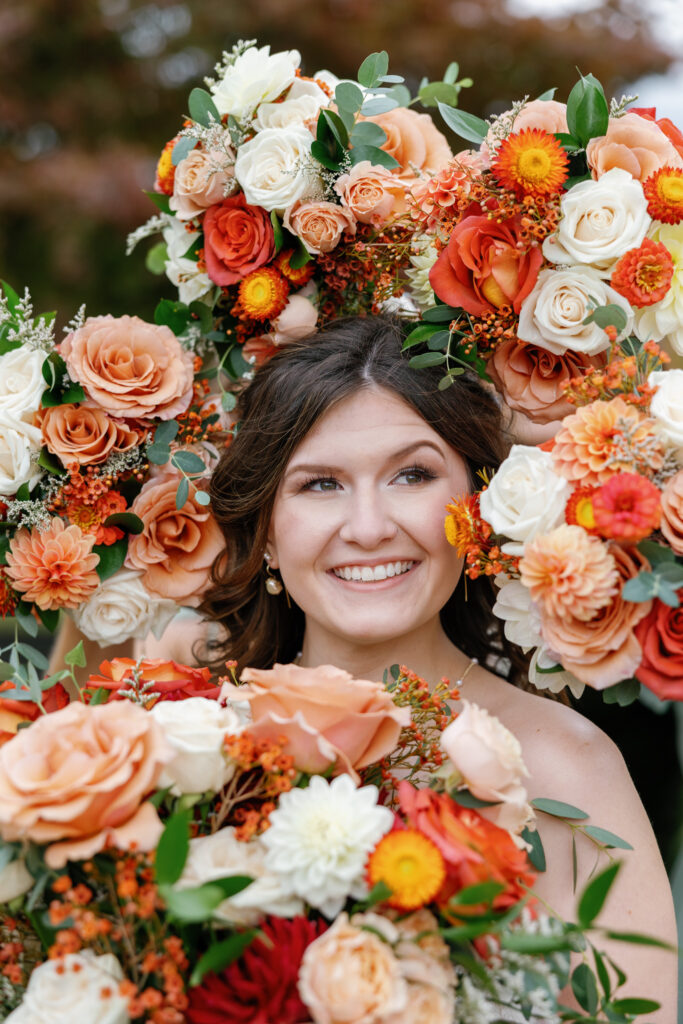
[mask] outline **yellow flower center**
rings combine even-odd
[[[674,204],[683,204],[683,176],[679,175],[671,175],[663,174],[658,179],[657,186],[661,197],[664,201]]]
[[[575,511],[575,516],[577,524],[587,529],[595,529],[595,520],[591,497],[587,496],[577,500]]]
[[[546,150],[539,148],[530,148],[521,151],[518,155],[516,168],[519,177],[526,181],[534,183],[544,180],[554,168]]]

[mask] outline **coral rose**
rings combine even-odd
[[[678,555],[683,555],[683,468],[668,480],[662,492],[661,499],[661,510],[662,514],[661,531],[673,550]]]
[[[283,226],[289,231],[300,238],[308,252],[315,255],[332,251],[338,244],[344,232],[354,236],[356,232],[356,221],[349,210],[335,203],[318,201],[298,201],[285,211]]]
[[[339,196],[343,207],[348,209],[357,221],[378,227],[382,227],[394,216],[402,211],[405,200],[405,188],[388,169],[371,164],[369,161],[362,161],[352,167],[349,172],[340,176],[333,187]]]
[[[248,686],[223,685],[222,697],[250,701],[254,723],[249,733],[271,738],[286,736],[288,741],[285,751],[293,755],[297,769],[312,773],[320,773],[333,764],[338,772],[347,772],[357,781],[357,770],[377,762],[396,747],[401,729],[410,723],[410,710],[397,707],[382,684],[353,678],[349,673],[330,665],[313,668],[276,664],[272,670],[245,669],[241,678]]]
[[[101,662],[99,674],[91,674],[85,685],[92,690],[103,688],[109,692],[108,700],[122,700],[121,691],[130,688],[134,669],[140,686],[148,685],[150,696],[145,706],[148,710],[160,701],[181,701],[193,697],[200,697],[217,700],[220,694],[220,686],[210,683],[211,675],[209,668],[190,667],[171,660],[155,659],[144,659],[139,661],[129,658],[116,658]]]
[[[673,608],[658,599],[654,601],[650,612],[637,626],[635,631],[636,637],[642,648],[642,660],[635,672],[636,678],[653,692],[662,700],[683,700],[683,589],[678,591],[679,604],[678,608]]]
[[[582,621],[575,617],[556,618],[541,612],[541,631],[545,642],[562,663],[563,667],[589,686],[601,690],[633,676],[641,661],[641,648],[633,629],[649,613],[652,601],[632,602],[624,600],[621,595],[622,585],[641,571],[651,569],[649,564],[636,548],[626,549],[617,544],[610,544],[609,551],[615,561],[619,576],[619,590],[615,597],[590,620]]]
[[[677,126],[668,118],[656,118],[656,107],[648,108],[638,108],[634,107],[629,111],[638,115],[647,120],[654,122],[667,137],[679,154],[683,157],[683,134]]]
[[[525,251],[517,248],[519,224],[516,218],[499,223],[482,214],[472,213],[464,218],[453,230],[447,246],[440,255],[430,273],[430,282],[437,296],[444,302],[478,316],[509,305],[518,313],[524,300],[534,287],[543,258],[540,248],[533,246]]]
[[[135,316],[115,317],[109,315],[88,318],[82,327],[68,335],[59,348],[71,377],[82,385],[89,398],[112,416],[146,419],[156,417],[167,420],[185,411],[191,402],[193,390],[193,361],[191,353],[185,352],[169,327],[147,323]]]
[[[7,841],[29,840],[46,846],[45,859],[50,868],[62,868],[69,859],[84,861],[109,845],[125,848],[134,843],[139,850],[154,850],[163,828],[152,805],[142,801],[155,787],[161,769],[171,754],[153,717],[129,701],[93,707],[75,701],[63,709],[42,717],[0,749],[0,835]]]
[[[261,207],[249,205],[241,192],[209,208],[205,215],[203,223],[206,266],[209,277],[218,285],[225,286],[234,284],[269,261],[275,253],[274,231],[268,215]]]
[[[145,433],[144,429],[138,429],[132,424],[112,419],[97,405],[83,404],[61,405],[41,410],[37,416],[45,443],[50,451],[57,455],[65,466],[74,463],[85,465],[102,463],[114,452],[128,451],[138,445]]]
[[[99,577],[95,569],[99,562],[99,556],[92,550],[96,539],[94,534],[84,534],[76,525],[66,526],[63,520],[54,517],[46,531],[20,529],[11,540],[8,553],[6,573],[15,589],[24,595],[25,599],[36,604],[43,610],[77,607],[91,596],[99,585]]]
[[[400,166],[394,173],[404,179],[410,181],[420,175],[432,174],[440,170],[450,161],[453,155],[445,136],[436,128],[430,115],[425,113],[421,114],[405,107],[397,107],[384,113],[367,118],[367,120],[378,125],[385,131],[387,138],[381,148],[396,159]]]
[[[234,158],[230,154],[219,151],[207,151],[195,149],[176,166],[174,178],[173,194],[169,202],[170,207],[181,221],[190,220],[203,213],[205,209],[221,202],[235,186],[232,165]]]
[[[138,536],[130,536],[126,561],[128,567],[143,571],[143,583],[150,592],[183,605],[196,607],[207,584],[212,563],[224,548],[223,537],[209,509],[201,505],[191,495],[180,509],[176,509],[176,491],[181,478],[173,472],[162,473],[146,482],[130,510],[143,521],[143,530]]]
[[[628,172],[633,178],[642,182],[663,166],[683,167],[683,157],[656,122],[631,110],[617,118],[610,118],[606,135],[591,139],[586,150],[587,162],[595,179],[614,168],[619,168]]]
[[[6,742],[16,734],[20,724],[36,720],[41,713],[40,709],[37,704],[30,700],[17,700],[2,696],[3,691],[17,688],[14,680],[8,680],[0,683],[0,745]],[[42,693],[41,702],[46,712],[51,713],[66,706],[70,700],[68,693],[61,684],[57,684]],[[23,685],[18,688],[27,691],[28,687]]]

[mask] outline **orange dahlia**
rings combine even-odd
[[[246,276],[240,283],[238,293],[238,303],[241,310],[248,317],[255,320],[266,320],[276,318],[285,308],[289,291],[289,284],[279,271],[272,266],[257,268]]]
[[[683,169],[665,166],[653,173],[643,184],[643,190],[648,203],[648,211],[652,218],[661,222],[669,224],[676,224],[683,220]]]
[[[593,506],[596,525],[602,537],[630,544],[637,543],[647,537],[654,530],[658,528],[661,515],[661,491],[649,480],[636,473],[620,473],[596,490],[593,497]]]
[[[297,268],[291,267],[291,260],[294,254],[294,249],[281,250],[273,262],[273,266],[277,268],[286,280],[296,288],[304,286],[313,276],[315,267],[313,260],[309,260],[302,266]]]
[[[540,129],[530,128],[510,135],[503,141],[491,166],[492,171],[503,186],[521,195],[545,196],[554,194],[559,192],[568,175],[568,158],[563,148],[554,136]]]
[[[44,531],[21,528],[12,539],[7,556],[7,575],[12,581],[14,588],[43,610],[77,607],[91,596],[100,583],[95,568],[99,562],[99,556],[93,552],[94,534],[85,534],[75,525],[68,526],[59,518],[53,518],[48,528]]]
[[[446,874],[444,860],[437,846],[417,829],[398,829],[386,834],[375,848],[368,861],[367,876],[371,888],[379,882],[384,882],[393,892],[387,901],[389,905],[404,911],[414,910],[425,905],[434,898],[442,887]]]
[[[669,290],[674,272],[674,265],[670,253],[664,244],[645,238],[639,247],[629,250],[618,262],[613,271],[610,284],[613,288],[627,299],[632,306],[641,307],[648,306],[660,301]]]

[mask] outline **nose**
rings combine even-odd
[[[391,513],[391,503],[380,494],[376,488],[369,486],[356,489],[346,505],[344,519],[339,532],[340,539],[346,543],[355,544],[367,550],[373,550],[381,544],[394,538],[399,530],[397,524]]]

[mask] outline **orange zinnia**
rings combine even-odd
[[[646,237],[639,247],[630,250],[617,262],[611,277],[611,286],[628,300],[631,305],[637,307],[645,307],[661,301],[669,290],[674,272],[673,260],[664,243],[657,243]]]
[[[555,137],[540,129],[530,128],[510,135],[503,141],[491,166],[493,173],[502,185],[520,195],[546,196],[558,193],[568,175],[568,159],[564,150]]]
[[[668,224],[676,224],[683,220],[683,169],[665,166],[660,168],[643,182],[643,190],[648,203],[648,212],[653,219]]]
[[[100,557],[92,551],[95,539],[92,534],[84,534],[76,525],[66,526],[60,518],[53,518],[49,527],[44,531],[21,528],[11,541],[7,557],[7,573],[15,589],[23,594],[27,601],[35,603],[43,610],[77,607],[90,597],[100,584],[96,569]]]
[[[637,543],[645,538],[659,526],[661,514],[661,491],[649,480],[636,473],[620,473],[597,489],[593,497],[593,506],[596,526],[603,537],[629,544]]]

